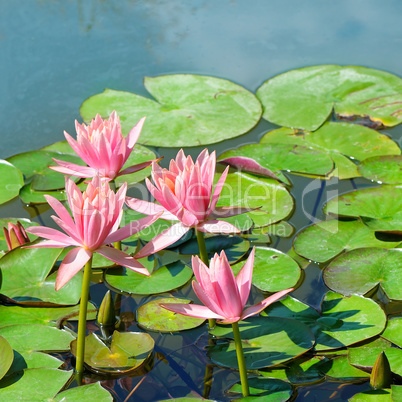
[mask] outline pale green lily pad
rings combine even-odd
[[[71,307],[36,307],[10,306],[0,305],[0,328],[5,326],[19,324],[37,324],[51,326],[56,326],[57,321],[63,317],[74,315],[71,319],[74,320],[78,320],[78,315],[80,306],[78,305]],[[87,311],[88,309],[87,320],[94,320],[96,317],[97,311],[95,306],[90,302],[88,302]]]
[[[361,175],[369,179],[380,183],[393,184],[402,184],[402,155],[387,155],[385,156],[374,156],[367,159],[361,162],[358,166],[358,170]]]
[[[364,295],[375,289],[378,285],[391,300],[402,300],[402,279],[401,275],[402,265],[402,249],[389,250],[377,248],[364,248],[350,251],[341,255],[331,262],[324,270],[323,277],[325,284],[331,289],[347,296],[354,294]]]
[[[392,400],[391,391],[388,389],[380,389],[378,390],[372,390],[359,393],[356,394],[347,401],[351,402],[398,402],[393,399]]]
[[[82,272],[77,273],[63,288],[56,292],[55,289],[55,283],[57,272],[48,275],[61,252],[61,249],[55,248],[32,248],[30,249],[18,248],[9,252],[0,259],[0,265],[2,280],[0,292],[8,297],[13,299],[17,302],[31,303],[49,303],[69,305],[73,305],[77,304],[81,296]]]
[[[14,355],[13,350],[7,339],[2,336],[0,336],[0,357],[1,355],[0,364],[0,379],[4,377],[4,376],[8,371],[12,364],[14,359]]]
[[[402,186],[384,185],[380,187],[362,189],[350,192],[334,198],[329,201],[324,207],[324,212],[331,215],[353,217],[362,217],[364,223],[374,230],[381,231],[397,232],[402,233]]]
[[[173,74],[156,77],[145,77],[144,84],[149,93],[157,100],[155,101],[132,93],[107,89],[102,93],[93,96],[84,101],[80,108],[80,112],[84,120],[88,121],[98,113],[104,117],[109,116],[112,111],[116,110],[121,119],[122,131],[127,134],[142,116],[148,116],[138,142],[146,145],[173,147],[183,147],[196,146],[215,143],[238,136],[252,129],[260,120],[262,109],[260,104],[255,95],[238,85],[228,80],[207,76],[184,74]]]
[[[263,400],[269,402],[286,402],[291,398],[293,391],[292,386],[287,382],[277,379],[256,377],[258,378],[251,378],[248,380],[249,386],[250,396],[235,399],[241,401],[255,401],[257,402]],[[237,395],[242,394],[241,383],[236,383],[228,389],[228,393]]]
[[[38,226],[38,223],[30,221],[29,219],[23,218],[2,218],[1,220],[0,218],[0,250],[7,251],[8,251],[8,247],[5,238],[4,232],[1,228],[3,227],[7,228],[9,222],[15,224],[17,224],[18,220],[25,229],[28,227],[33,226]],[[28,234],[29,240],[34,241],[38,237],[32,234]]]
[[[349,221],[342,221],[331,219],[332,220],[323,221],[308,227],[299,232],[295,239],[293,245],[296,252],[303,257],[316,262],[325,262],[335,257],[345,251],[353,250],[359,248],[369,247],[392,248],[398,246],[401,242],[386,242],[378,240],[375,235],[375,232],[361,222],[361,220]]]
[[[101,373],[124,374],[138,369],[145,363],[152,353],[155,343],[149,334],[142,332],[122,332],[114,331],[109,348],[96,334],[92,333],[85,338],[85,347],[84,362],[92,371]],[[71,351],[76,356],[77,341],[75,339],[71,344]]]
[[[138,323],[138,325],[146,330],[162,332],[169,332],[167,333],[191,329],[199,326],[206,321],[204,319],[191,317],[172,312],[160,306],[163,303],[176,303],[187,304],[192,301],[188,299],[183,299],[167,297],[153,300],[139,307],[136,312],[136,316]]]
[[[281,126],[300,128],[306,130],[314,131],[326,121],[334,109],[336,114],[342,117],[361,116],[386,126],[394,126],[400,123],[402,119],[402,113],[399,106],[402,101],[402,81],[399,77],[383,71],[357,66],[318,65],[289,71],[272,78],[265,82],[257,91],[257,95],[264,107],[263,118]]]
[[[247,212],[255,224],[255,228],[272,224],[288,217],[294,209],[294,202],[292,197],[286,188],[274,180],[240,172],[234,172],[228,174],[217,204],[217,206],[235,206],[251,208],[258,208],[258,210]],[[220,176],[218,173],[215,177],[216,182]]]
[[[63,388],[73,375],[73,371],[64,371],[52,368],[35,368],[24,370],[13,374],[0,381],[0,400],[6,401],[30,402],[35,401],[48,401],[54,396]]]
[[[105,281],[107,285],[122,292],[139,295],[145,295],[162,293],[167,292],[185,285],[189,281],[193,274],[192,269],[178,261],[158,268],[152,271],[147,267],[151,274],[149,277],[138,273],[124,267],[120,268],[107,270],[105,276]]]
[[[327,175],[333,170],[334,164],[331,158],[323,151],[300,145],[271,143],[261,143],[257,144],[251,144],[242,146],[236,149],[227,151],[219,156],[219,161],[224,161],[229,158],[240,157],[251,158],[263,167],[270,170],[280,181],[286,184],[290,184],[287,178],[283,175],[282,171],[319,176],[323,177]]]
[[[13,349],[21,353],[23,352],[36,351],[60,352],[69,350],[69,345],[71,341],[75,339],[71,333],[63,330],[38,324],[21,324],[19,325],[12,325],[0,328],[0,335],[7,339]]]
[[[295,286],[299,280],[301,275],[301,270],[296,262],[286,254],[272,248],[256,247],[252,280],[252,284],[262,291],[269,292],[277,292]],[[237,274],[243,266],[246,261],[242,261],[232,266],[234,273]]]
[[[397,345],[402,348],[402,317],[398,317],[388,320],[387,325],[387,326],[384,331],[381,335],[383,338]]]
[[[20,170],[5,160],[0,159],[0,205],[12,199],[18,195],[22,186],[24,185],[23,176]]]
[[[341,179],[346,179],[360,176],[356,165],[353,160],[360,161],[372,156],[385,155],[400,155],[401,151],[398,145],[387,136],[367,127],[355,124],[328,122],[314,132],[293,130],[288,128],[282,128],[269,132],[261,139],[261,143],[267,143],[271,144],[275,143],[299,145],[306,147],[312,147],[328,154],[335,163],[335,168],[331,176],[335,176]]]
[[[246,363],[246,366],[248,370],[274,366],[294,358],[306,352],[314,346],[314,337],[310,329],[302,323],[296,320],[274,317],[253,317],[239,322],[239,326]],[[233,341],[229,342],[222,341],[208,349],[208,354],[214,363],[225,367],[238,368],[235,346]],[[217,325],[210,333],[219,338],[233,338],[232,327],[228,326]]]
[[[91,384],[79,386],[62,392],[56,395],[50,402],[74,402],[91,401],[89,400],[100,402],[113,402],[113,397],[107,390],[101,386],[100,382],[96,382]]]
[[[12,364],[7,374],[9,375],[16,372],[26,369],[37,368],[59,368],[64,362],[55,357],[46,353],[31,351],[24,352],[20,352],[14,351],[14,359]]]

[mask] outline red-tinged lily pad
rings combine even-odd
[[[379,125],[392,126],[399,124],[402,120],[401,104],[402,100],[402,81],[399,77],[383,71],[357,66],[318,65],[289,71],[272,78],[265,82],[257,91],[257,95],[264,107],[263,118],[281,126],[292,127],[313,131],[319,127],[327,120],[334,109],[337,116],[349,118],[353,116],[368,118]]]
[[[33,248],[29,249],[20,247],[9,252],[0,259],[0,267],[2,278],[0,293],[10,298],[19,303],[35,305],[42,305],[46,303],[73,305],[77,304],[80,298],[82,281],[82,272],[77,273],[63,288],[56,292],[55,289],[55,283],[57,272],[49,274],[58,258],[62,249],[54,248]]]
[[[15,224],[19,221],[24,228],[26,228],[32,226],[38,226],[38,223],[34,222],[32,222],[28,219],[24,218],[2,218],[1,220],[0,218],[0,250],[7,251],[8,251],[8,248],[4,233],[4,232],[1,228],[3,227],[7,228],[9,222]],[[33,241],[38,237],[32,234],[28,234],[30,240]]]
[[[199,326],[206,320],[204,319],[190,317],[180,314],[174,313],[160,306],[160,304],[167,303],[177,303],[186,304],[191,302],[192,300],[167,297],[153,300],[139,307],[136,312],[136,316],[138,323],[138,325],[146,330],[171,333],[174,332],[191,329]]]
[[[308,227],[299,232],[295,239],[293,245],[296,252],[303,257],[316,262],[325,262],[335,257],[343,252],[366,247],[391,248],[398,246],[401,242],[383,241],[376,238],[374,230],[363,224],[361,220],[347,221],[340,221],[332,218],[331,220],[323,221]]]
[[[393,184],[402,184],[402,155],[387,155],[385,156],[374,156],[364,160],[358,166],[358,170],[361,175],[369,179],[380,183]]]
[[[110,346],[106,345],[96,334],[92,333],[85,338],[85,348],[84,361],[90,370],[98,373],[121,374],[125,374],[138,369],[147,362],[153,351],[155,343],[149,334],[142,332],[122,332],[114,331],[112,336]],[[77,342],[75,339],[71,344],[71,351],[76,357],[76,350]]]
[[[1,355],[0,364],[0,379],[4,377],[4,376],[8,371],[12,364],[14,359],[14,355],[13,350],[7,339],[2,336],[0,336],[0,357]]]
[[[100,402],[113,402],[113,397],[107,390],[101,386],[100,382],[95,382],[95,383],[84,385],[66,390],[58,394],[53,398],[51,402],[72,402],[91,401],[89,400]]]
[[[157,100],[155,101],[132,93],[107,89],[102,93],[93,96],[84,101],[80,108],[80,112],[85,121],[89,121],[98,113],[104,117],[109,116],[112,111],[116,110],[121,119],[123,133],[127,133],[143,116],[148,116],[138,142],[147,145],[170,147],[183,147],[196,146],[215,143],[238,136],[252,129],[260,120],[262,109],[260,104],[255,95],[238,85],[228,80],[207,76],[184,74],[173,74],[156,77],[145,77],[144,84],[149,93]]]
[[[347,296],[355,294],[363,295],[371,292],[380,286],[389,299],[396,300],[402,300],[402,279],[401,275],[402,265],[402,249],[389,250],[377,248],[364,248],[350,251],[341,255],[331,262],[325,269],[323,275],[325,284],[331,289]]]
[[[12,199],[18,195],[20,190],[24,183],[23,178],[22,172],[10,163],[4,160],[0,160],[0,205]]]

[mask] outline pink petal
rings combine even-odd
[[[158,204],[129,197],[126,197],[126,204],[133,210],[146,215],[154,215],[162,212],[161,219],[173,220],[177,220],[177,217],[169,212],[162,206]]]
[[[106,258],[120,265],[130,269],[138,273],[148,276],[150,275],[147,269],[139,262],[134,258],[121,251],[114,248],[106,246],[105,245],[95,251],[100,254]]]
[[[240,233],[240,230],[236,227],[228,222],[216,220],[208,220],[197,225],[197,230],[208,233],[229,233],[227,234],[236,233]]]
[[[64,247],[71,246],[81,246],[81,244],[65,234],[55,229],[42,226],[34,226],[26,229],[27,232],[43,238],[55,241],[60,244],[64,244]]]
[[[140,120],[130,131],[126,138],[127,142],[127,148],[132,149],[135,145],[139,137],[145,121],[146,117],[144,117],[140,119]]]
[[[172,244],[178,240],[186,233],[190,230],[190,227],[185,226],[180,222],[175,224],[164,231],[160,234],[155,237],[142,248],[134,257],[138,259],[145,257],[163,249]]]
[[[229,165],[224,171],[218,181],[214,189],[213,195],[212,196],[210,205],[208,210],[210,215],[212,212],[215,208],[217,203],[224,184],[229,170]]]
[[[82,166],[69,162],[62,161],[54,158],[52,159],[61,166],[56,166],[50,165],[49,168],[60,173],[67,175],[71,175],[84,178],[92,177],[97,174],[96,170],[90,167]]]
[[[243,320],[253,315],[257,314],[274,302],[281,298],[281,297],[294,290],[295,289],[291,288],[289,289],[283,290],[272,295],[265,299],[259,303],[253,306],[248,308],[243,312],[241,316],[241,320]]]
[[[242,306],[245,306],[247,302],[251,288],[252,280],[253,268],[255,253],[255,248],[254,246],[247,260],[236,277],[236,283],[239,290]]]
[[[88,262],[92,255],[92,252],[86,249],[81,247],[77,247],[69,251],[63,260],[58,270],[55,286],[56,291],[62,288],[73,276],[79,272],[84,265]]]
[[[36,248],[40,247],[49,248],[63,248],[68,247],[71,245],[66,245],[63,241],[63,243],[52,240],[47,240],[39,243],[28,246],[24,246],[21,248]]]
[[[192,304],[183,304],[165,303],[159,305],[164,308],[170,311],[184,315],[197,318],[212,319],[222,319],[224,318],[215,313],[204,306]]]
[[[199,283],[198,283],[194,281],[192,283],[193,289],[200,301],[211,311],[223,317],[225,314],[224,309],[223,311],[217,302],[214,291],[212,294],[210,293],[205,292],[204,290]]]
[[[66,225],[69,227],[70,231],[76,231],[76,228],[73,220],[71,216],[67,210],[60,201],[59,201],[55,198],[49,195],[44,195],[45,198],[49,204],[64,223]]]
[[[152,162],[160,160],[158,159],[154,159],[156,160],[152,160],[138,164],[134,165],[123,170],[119,172],[117,176],[125,175],[126,174],[130,174],[141,170],[144,169],[152,164]]]

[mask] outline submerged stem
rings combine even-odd
[[[91,278],[92,268],[92,256],[86,264],[84,270],[84,276],[82,286],[79,315],[77,347],[76,366],[76,370],[77,384],[82,385],[83,368],[85,347],[86,325],[87,307],[89,295],[89,287]]]
[[[249,396],[249,390],[247,372],[245,360],[242,345],[238,322],[233,322],[232,327],[234,336],[235,344],[240,376],[242,391],[244,397]]]

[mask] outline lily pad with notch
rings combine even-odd
[[[7,161],[0,159],[0,205],[14,198],[19,194],[20,190],[24,184],[23,176],[20,170]]]

